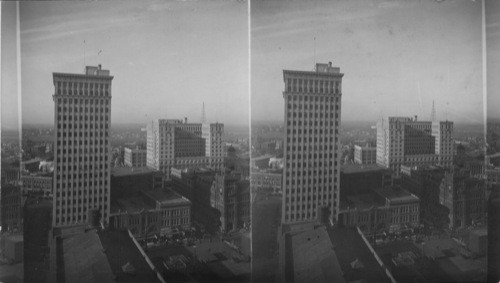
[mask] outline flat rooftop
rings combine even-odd
[[[15,233],[17,234],[12,234],[4,236],[5,239],[7,239],[12,242],[23,242],[23,233]]]
[[[402,202],[415,201],[419,201],[419,198],[416,196],[403,189],[384,188],[380,188],[378,189],[374,189],[374,191],[383,197],[388,199],[392,202]]]
[[[355,195],[345,197],[345,199],[341,200],[340,205],[341,210],[348,209],[355,209],[364,210],[369,209],[375,207],[383,206],[385,204],[381,202],[379,197],[378,197],[373,193],[369,193],[365,194]]]
[[[298,231],[292,228],[292,231],[284,235],[284,243],[286,252],[285,259],[284,277],[285,281],[296,282],[345,282],[338,260],[329,236],[324,226],[317,226],[313,229],[307,229],[307,225],[301,225],[294,228],[306,228],[307,230]]]
[[[272,158],[272,157],[276,157],[275,156],[268,154],[265,155],[256,157],[252,157],[251,160],[254,161],[259,161]]]
[[[127,231],[116,231],[109,230],[99,232],[98,235],[103,247],[111,269],[116,278],[116,282],[159,282],[159,281],[155,274],[151,269],[137,247],[129,236]]]
[[[65,282],[115,282],[113,273],[109,264],[105,253],[98,236],[95,230],[91,230],[83,233],[65,237],[59,240],[62,241],[62,250],[63,262],[62,266],[58,264],[58,273],[60,272],[60,268],[64,270],[64,276]]]
[[[116,202],[117,206],[118,205],[117,209],[123,210],[129,213],[137,213],[143,210],[148,210],[156,208],[145,201],[143,196],[136,196],[134,197],[125,198],[117,199]],[[116,211],[116,208],[112,209]]]
[[[358,173],[370,172],[381,171],[387,171],[388,169],[383,167],[376,164],[343,164],[345,165],[341,165],[341,172],[345,174]]]
[[[40,162],[42,161],[42,159],[38,157],[28,160],[24,161],[21,161],[21,164],[28,164]]]
[[[369,150],[376,151],[377,147],[371,146],[366,146],[368,145],[363,146],[359,145],[356,145],[354,146],[363,150]]]
[[[348,282],[391,282],[385,271],[378,263],[359,233],[355,229],[335,227],[327,230],[345,279]]]
[[[116,167],[111,169],[111,175],[117,177],[131,175],[136,175],[152,173],[157,172],[156,170],[148,168],[149,167]]]
[[[478,228],[470,231],[472,232],[469,233],[474,234],[478,236],[487,236],[488,234],[488,229],[484,227],[480,228]]]
[[[163,205],[188,205],[192,203],[186,198],[180,195],[171,190],[162,191],[158,190],[150,190],[152,191],[147,191],[143,192],[145,195],[154,200],[159,202]]]

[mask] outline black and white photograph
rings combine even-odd
[[[255,1],[251,1],[251,65],[252,193],[252,275],[254,282],[487,282],[498,282],[498,273],[489,278],[488,268],[488,197],[497,190],[498,166],[485,156],[486,61],[498,59],[498,42],[498,12],[487,10],[483,1]],[[491,104],[492,113],[499,109]],[[493,50],[486,54],[486,46]]]
[[[249,107],[248,3],[244,1],[35,1],[31,2],[2,2],[2,145],[2,204],[2,237],[0,282],[250,282],[250,255]]]
[[[153,0],[85,1],[4,1],[0,2],[1,42],[1,91],[0,282],[392,282],[500,282],[500,34],[500,3],[493,0],[267,0]]]

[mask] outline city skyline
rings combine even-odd
[[[438,0],[418,1],[396,0],[291,0],[149,0],[145,2],[125,1],[27,1],[1,2],[1,115],[2,152],[0,210],[0,281],[187,282],[405,282],[414,280],[439,282],[500,281],[499,256],[492,248],[499,236],[489,216],[499,214],[495,206],[500,190],[500,129],[497,92],[500,86],[493,73],[499,69],[498,47],[500,26],[498,4],[488,0]]]
[[[79,1],[75,2],[19,2],[20,24],[22,103],[22,123],[53,123],[53,113],[39,109],[51,109],[52,95],[50,80],[53,72],[83,73],[84,65],[100,65],[112,70],[116,80],[113,86],[114,101],[112,115],[112,123],[145,123],[160,118],[183,118],[187,116],[190,121],[200,121],[204,102],[207,120],[215,122],[231,121],[236,124],[248,124],[248,82],[247,3],[218,1],[206,3],[191,1],[121,1],[119,6],[112,2]],[[2,101],[9,105],[17,105],[16,69],[16,4],[2,2],[2,38],[3,56]],[[18,126],[17,107],[2,107],[2,125],[8,127]],[[228,103],[234,107],[225,107]]]
[[[201,114],[201,104],[205,101],[208,121],[248,125],[248,108],[240,100],[248,101],[248,47],[247,4],[233,2],[196,5],[190,1],[133,3],[125,1],[118,7],[110,3],[76,2],[64,3],[55,8],[53,3],[20,3],[22,106],[17,108],[15,26],[16,18],[15,3],[2,3],[2,59],[2,125],[5,129],[18,127],[18,110],[22,109],[22,124],[51,124],[51,114],[36,110],[41,105],[50,105],[50,99],[40,99],[49,92],[40,89],[51,89],[37,70],[44,68],[49,78],[52,72],[75,72],[83,68],[83,40],[86,40],[86,65],[101,65],[115,70],[124,83],[115,87],[117,95],[122,95],[124,99],[118,102],[112,118],[113,124],[139,123],[144,124],[158,118],[187,118],[191,121],[199,121]],[[481,1],[463,3],[449,2],[411,3],[395,1],[379,3],[368,1],[342,1],[330,6],[318,1],[305,6],[295,2],[288,5],[278,2],[264,4],[254,0],[252,7],[252,41],[251,52],[253,67],[252,120],[282,121],[282,110],[270,109],[277,101],[268,93],[279,91],[279,86],[264,79],[278,77],[281,69],[303,69],[317,62],[333,61],[351,73],[352,79],[346,78],[346,93],[350,94],[345,103],[348,110],[364,105],[363,117],[355,111],[345,111],[343,121],[376,121],[383,117],[392,116],[417,115],[423,119],[429,119],[433,100],[439,120],[454,120],[458,123],[483,123],[482,79],[481,68]],[[238,34],[237,39],[215,43],[216,47],[235,46],[230,61],[242,66],[232,74],[238,78],[235,83],[228,79],[222,82],[230,87],[234,85],[238,95],[234,95],[228,87],[220,97],[219,79],[211,80],[211,91],[189,91],[200,88],[188,83],[186,92],[178,91],[189,76],[189,69],[207,68],[207,64],[196,64],[196,68],[187,68],[182,54],[197,54],[191,44],[210,37],[221,38],[229,34]],[[488,87],[488,117],[497,118],[495,89],[496,83],[492,75],[498,67],[498,31],[497,9],[494,2],[486,1],[486,15]],[[152,49],[158,50],[161,43],[168,47],[160,59],[172,59],[181,72],[170,66],[167,72],[153,72],[155,79],[138,80],[131,88],[134,76],[146,74],[138,68],[157,70],[168,68],[150,60],[140,60],[151,48],[130,39],[134,36],[122,36],[127,27],[134,27],[131,31],[151,43],[151,35],[159,35]],[[277,60],[289,59],[286,49],[296,56],[288,63],[263,70],[258,61],[268,52]],[[173,107],[168,103],[156,103],[164,98],[197,96],[199,104],[186,104],[182,100]],[[305,13],[292,20],[278,21],[270,26],[266,22],[275,16],[284,18],[293,14],[297,7]],[[368,73],[374,61],[381,61],[388,69],[380,73]],[[184,79],[162,80],[160,74],[185,74]],[[213,92],[217,102],[229,103],[234,107],[221,107],[205,96]],[[340,41],[331,40],[324,33],[327,29],[339,34]],[[116,56],[112,53],[123,41],[124,37],[129,48],[123,48]],[[210,12],[201,19],[195,12],[202,6]],[[387,110],[387,101],[398,104],[397,110]],[[170,21],[176,26],[167,30],[159,25]],[[404,20],[402,25],[394,25],[384,19]],[[384,63],[382,58],[394,50],[396,54]],[[62,65],[64,60],[69,63],[62,67],[49,70],[50,65]],[[417,68],[397,64],[402,63],[417,62]],[[62,46],[48,52],[41,52],[55,45]],[[213,52],[203,61],[214,61]],[[154,90],[145,94],[143,84]],[[363,85],[371,85],[367,90],[374,95],[367,95]],[[238,25],[226,24],[231,20],[237,19]],[[432,66],[425,66],[422,62],[432,61]],[[393,78],[383,81],[378,79],[384,76]],[[266,43],[261,46],[259,38],[264,38]],[[298,37],[303,37],[301,43],[295,44]],[[109,17],[102,16],[114,8]],[[407,15],[414,7],[418,12]],[[214,17],[221,13],[230,17]],[[384,91],[385,83],[392,85]],[[219,58],[227,55],[216,52]],[[143,32],[151,27],[154,32]],[[63,60],[51,60],[58,56]]]

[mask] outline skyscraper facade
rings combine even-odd
[[[380,120],[377,124],[377,164],[392,169],[396,175],[400,175],[401,165],[413,166],[428,165],[439,165],[445,167],[449,167],[453,165],[454,148],[454,144],[452,136],[453,132],[453,122],[449,121],[434,122],[426,121],[417,121],[417,117],[413,118],[407,117],[390,117]]]
[[[338,67],[334,67],[330,64],[316,64],[316,71],[295,71],[287,70],[283,71],[285,87],[283,94],[285,101],[285,124],[283,190],[282,223],[289,224],[312,221],[328,216],[330,221],[335,221],[338,214],[340,173],[339,134],[341,115],[341,85],[343,75]]]
[[[99,217],[102,222],[107,223],[109,218],[110,202],[110,155],[111,151],[109,139],[111,116],[111,83],[113,78],[108,70],[104,70],[99,67],[87,66],[84,74],[58,73],[53,73],[53,82],[55,89],[53,97],[55,108],[54,115],[55,131],[53,207],[52,219],[53,227],[65,227],[87,224]]]
[[[217,170],[223,169],[224,164],[224,159],[225,153],[223,140],[224,130],[224,125],[220,123],[207,124],[193,123],[189,123],[185,120],[167,119],[161,119],[150,122],[147,127],[147,166],[151,168],[163,172],[169,180],[172,168],[183,169],[187,168],[208,167]]]

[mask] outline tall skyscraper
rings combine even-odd
[[[417,121],[417,116],[415,119],[408,117],[391,117],[380,120],[377,124],[377,164],[392,169],[396,175],[400,175],[401,165],[413,166],[424,165],[439,165],[445,167],[452,166],[454,153],[454,142],[452,137],[453,131],[453,122],[449,121],[434,122],[424,121]]]
[[[53,227],[64,227],[90,224],[95,225],[98,216],[102,222],[107,223],[109,218],[110,202],[110,145],[109,138],[111,119],[111,83],[113,78],[108,70],[104,70],[99,67],[87,66],[84,74],[58,73],[53,73],[53,83],[55,88],[53,99],[55,104],[54,119],[55,134],[53,198],[53,210],[52,217]]]
[[[282,223],[287,224],[317,220],[324,221],[327,215],[331,221],[335,221],[338,215],[339,199],[339,177],[340,173],[339,134],[341,115],[341,85],[343,75],[338,67],[334,67],[330,64],[316,64],[316,71],[295,71],[287,70],[283,71],[285,87],[283,94],[285,101],[285,127],[284,154],[285,162],[283,176],[283,192]]]
[[[171,168],[183,169],[187,168],[208,167],[217,170],[224,168],[224,161],[225,153],[223,139],[224,129],[224,125],[220,123],[205,124],[195,123],[187,123],[187,120],[161,119],[150,122],[147,127],[147,166],[153,169],[162,171],[169,180]]]

